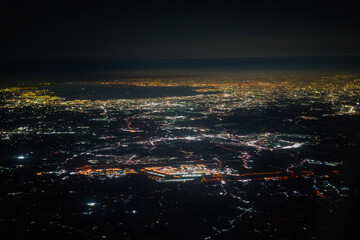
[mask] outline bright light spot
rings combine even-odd
[[[301,147],[303,145],[300,143],[296,143],[290,146],[283,147],[282,149],[286,149],[297,148]]]
[[[96,203],[94,202],[91,202],[87,203],[87,205],[92,207],[93,205],[94,207]]]
[[[17,159],[25,159],[25,156],[21,155],[22,156],[18,156]]]
[[[132,213],[135,214],[137,213],[137,210],[132,210]]]

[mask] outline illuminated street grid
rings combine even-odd
[[[232,78],[215,80],[202,78],[196,79],[177,78],[173,79],[136,79],[108,82],[84,83],[84,88],[88,85],[152,87],[192,87],[196,93],[185,96],[178,96],[100,100],[85,99],[71,100],[57,96],[54,83],[6,88],[0,90],[2,97],[0,142],[17,150],[1,165],[1,171],[12,175],[21,170],[29,168],[39,181],[56,181],[65,182],[77,178],[98,179],[103,182],[109,179],[124,179],[130,175],[143,176],[160,184],[173,183],[186,184],[190,183],[210,184],[213,194],[230,197],[238,202],[233,215],[227,219],[228,224],[213,225],[205,239],[224,234],[241,225],[242,218],[249,222],[256,215],[266,214],[257,208],[257,198],[267,190],[271,196],[280,195],[289,198],[309,197],[325,202],[335,209],[335,203],[349,197],[349,189],[341,179],[343,159],[337,158],[320,159],[322,154],[308,150],[330,141],[335,137],[328,137],[318,129],[319,123],[346,116],[358,116],[360,109],[360,79],[356,76],[300,76],[291,75],[275,78],[270,76],[257,79],[242,79]],[[269,219],[269,223],[256,227],[254,231],[261,236],[276,235],[276,230]],[[38,153],[30,148],[16,147],[33,141],[45,147]],[[25,190],[9,192],[8,196],[27,194]],[[312,227],[303,222],[298,227],[299,231]],[[282,180],[295,181],[291,187],[285,187]],[[97,202],[88,202],[87,206],[96,208]],[[335,138],[347,139],[345,135],[338,133]],[[70,226],[69,231],[84,231]],[[82,214],[96,214],[95,209]],[[138,210],[128,209],[129,213],[136,214]],[[157,219],[155,224],[168,224]],[[258,194],[246,193],[250,189]],[[273,112],[281,118],[273,117]]]

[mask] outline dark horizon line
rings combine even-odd
[[[135,72],[148,71],[156,71],[160,72],[173,71],[191,72],[194,71],[205,71],[209,72],[220,71],[237,71],[241,72],[248,71],[327,71],[347,71],[360,73],[360,55],[321,55],[316,56],[278,56],[272,57],[268,56],[264,57],[220,57],[198,58],[150,59],[121,59],[109,57],[95,58],[85,58],[81,57],[75,58],[62,58],[20,61],[0,61],[0,76],[35,74],[70,74],[113,73]]]
[[[156,56],[158,57],[152,56],[99,56],[95,55],[81,56],[37,56],[29,57],[25,56],[21,57],[11,57],[13,58],[5,57],[0,57],[0,62],[14,62],[37,61],[60,60],[97,60],[95,59],[104,60],[133,61],[152,60],[189,60],[224,59],[259,59],[282,58],[315,58],[338,57],[360,57],[359,53],[350,54],[346,53],[342,53],[334,54],[331,53],[327,54],[279,54],[257,55],[213,55],[205,56],[207,55],[199,56],[201,55],[195,56]]]

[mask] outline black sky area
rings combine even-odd
[[[139,60],[150,59],[190,59],[250,57],[307,56],[337,56],[360,55],[359,9],[354,1],[329,1],[321,4],[307,3],[300,1],[277,2],[273,1],[262,2],[258,1],[245,2],[241,1],[98,1],[19,1],[14,0],[3,2],[1,8],[2,33],[0,51],[0,59],[5,67],[16,62],[26,61],[31,62],[58,59],[115,59],[120,60],[135,59]]]

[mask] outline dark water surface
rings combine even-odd
[[[121,99],[129,99],[152,98],[162,97],[179,96],[192,96],[198,94],[193,87],[180,86],[178,87],[164,87],[142,86],[137,86],[121,84],[111,84],[107,85],[93,84],[83,84],[78,83],[74,84],[53,84],[50,86],[44,86],[43,89],[47,89],[53,92],[56,96],[64,98],[67,100],[73,100],[77,99],[84,100],[98,100]]]

